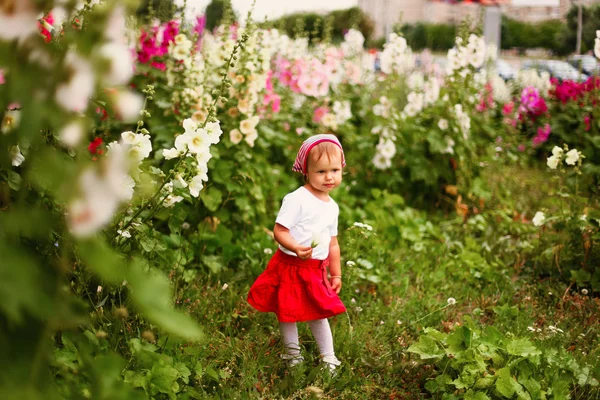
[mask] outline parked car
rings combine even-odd
[[[573,55],[567,59],[567,62],[579,71],[591,76],[593,75],[595,76],[600,75],[600,64],[597,59],[593,56],[589,55]]]
[[[552,60],[529,60],[523,62],[522,67],[524,69],[533,69],[539,72],[544,71],[549,73],[551,77],[558,79],[560,81],[570,80],[582,82],[588,79],[587,75],[580,72],[568,63],[564,61]]]
[[[511,80],[515,78],[516,74],[515,70],[510,64],[505,61],[501,59],[497,59],[495,63],[495,65],[496,71],[501,78],[505,81]]]

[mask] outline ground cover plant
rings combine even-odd
[[[0,349],[2,398],[293,398],[586,399],[599,397],[600,351],[598,340],[600,209],[598,202],[598,83],[595,77],[583,84],[550,81],[549,77],[523,73],[508,85],[491,70],[494,53],[477,33],[463,26],[449,51],[446,71],[440,71],[422,55],[420,64],[402,36],[391,34],[381,55],[379,73],[358,29],[349,29],[340,45],[333,45],[325,27],[320,36],[290,38],[276,30],[225,22],[209,32],[204,17],[175,13],[169,21],[132,17],[136,4],[111,1],[85,3],[27,0],[0,9],[0,255]],[[345,146],[347,162],[343,184],[333,195],[339,204],[344,286],[341,296],[349,311],[331,320],[341,369],[334,378],[321,370],[307,327],[301,326],[306,364],[289,370],[279,357],[282,348],[274,316],[254,313],[244,300],[250,286],[276,248],[271,231],[281,197],[302,183],[290,170],[299,144],[312,133],[335,133]]]

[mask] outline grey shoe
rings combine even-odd
[[[328,371],[332,375],[330,376],[335,377],[337,374],[337,367],[341,365],[341,362],[334,356],[325,356],[327,357],[323,357],[322,361],[324,369]]]
[[[285,359],[286,365],[290,368],[296,366],[303,363],[304,362],[304,358],[300,355],[285,354],[281,354],[280,356],[284,361]]]

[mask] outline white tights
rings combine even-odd
[[[320,354],[324,361],[330,364],[339,365],[340,363],[335,356],[332,333],[327,319],[316,320],[308,321],[309,326],[314,337],[320,352]],[[283,340],[287,355],[293,357],[300,357],[300,348],[298,335],[298,331],[296,323],[292,323],[280,322],[279,326]]]

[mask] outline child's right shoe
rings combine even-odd
[[[325,368],[329,372],[332,377],[335,377],[337,374],[337,367],[341,365],[341,362],[334,356],[325,356],[327,357],[323,357],[322,361],[324,365],[324,370]]]

